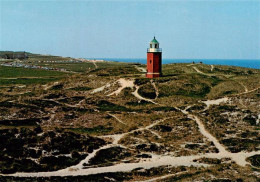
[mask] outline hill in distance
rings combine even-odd
[[[27,53],[30,58],[22,60],[0,59],[0,161],[0,181],[153,181],[257,181],[259,177],[259,163],[260,151],[259,147],[260,93],[260,70],[239,67],[198,64],[171,64],[163,65],[163,77],[152,79],[145,78],[146,65],[116,62],[96,61]]]

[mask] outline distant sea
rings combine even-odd
[[[260,59],[249,60],[241,59],[163,59],[162,62],[163,64],[178,63],[192,63],[193,61],[197,63],[200,62],[204,62],[202,63],[207,64],[212,65],[210,64],[217,65],[225,65],[234,66],[245,67],[249,68],[260,69]],[[97,59],[101,59],[109,61],[125,62],[129,62],[146,64],[146,58],[94,58]],[[93,59],[92,57],[91,59]]]

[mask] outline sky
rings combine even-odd
[[[48,54],[81,58],[145,58],[148,46],[154,35],[159,42],[162,49],[163,58],[186,59],[260,59],[260,0],[236,0],[232,1],[226,0],[149,0],[78,0],[22,0],[18,1],[10,0],[0,0],[0,50],[21,51],[26,51],[34,53]]]

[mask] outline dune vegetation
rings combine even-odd
[[[128,63],[79,61],[73,58],[66,58],[55,56],[29,54],[29,59],[20,61],[16,60],[1,60],[0,63],[17,61],[21,64],[29,67],[0,66],[0,174],[0,181],[72,181],[134,181],[138,180],[169,181],[257,181],[259,177],[259,170],[260,140],[259,136],[260,104],[260,70],[238,67],[198,64],[171,64],[163,65],[163,76],[155,79],[146,79],[143,70],[145,65]],[[49,70],[38,68],[29,68],[33,65],[54,68]]]

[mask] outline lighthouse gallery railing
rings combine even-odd
[[[147,52],[162,52],[162,49],[160,48],[147,48]]]

